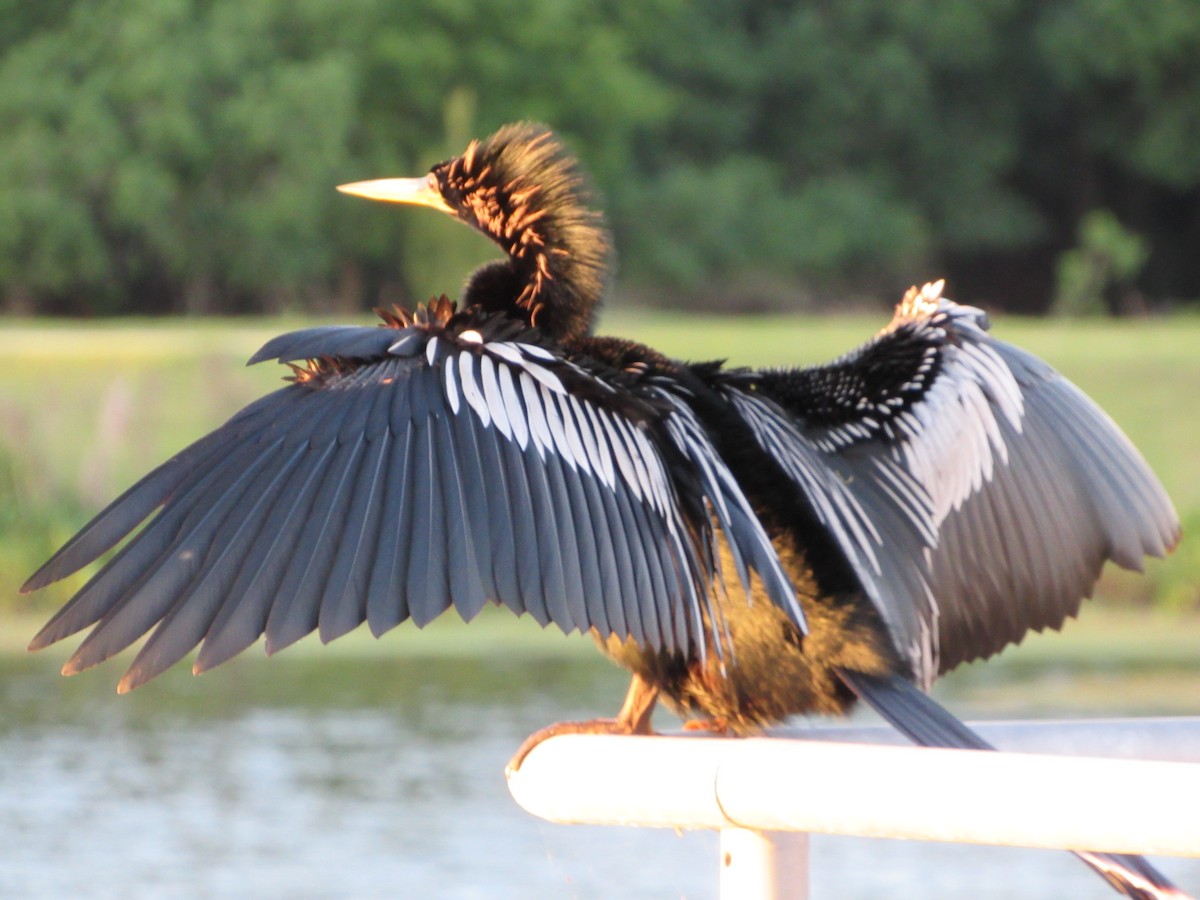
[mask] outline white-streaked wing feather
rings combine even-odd
[[[1163,555],[1179,537],[1178,519],[1161,485],[1119,428],[1089,399],[1044,362],[988,335],[984,313],[941,298],[941,282],[910,291],[887,329],[862,348],[823,368],[764,375],[759,390],[789,408],[782,424],[753,407],[767,399],[735,400],[763,446],[772,452],[842,548],[861,585],[883,616],[898,647],[923,685],[960,662],[990,655],[1032,630],[1059,626],[1089,594],[1105,560],[1137,568],[1145,555]],[[894,383],[880,384],[877,372],[896,365]],[[876,379],[867,391],[865,371]],[[874,521],[876,535],[860,521]]]
[[[265,635],[276,650],[317,628],[330,640],[367,619],[376,634],[410,617],[422,625],[451,605],[469,619],[489,600],[570,630],[594,628],[654,648],[703,653],[709,635],[723,627],[713,599],[719,574],[712,528],[721,529],[738,559],[747,592],[750,568],[760,573],[770,597],[804,625],[794,592],[749,504],[687,404],[665,379],[639,399],[620,395],[604,379],[537,345],[513,340],[490,342],[478,331],[456,336],[425,323],[402,328],[319,328],[279,337],[254,358],[334,360],[247,409],[131,489],[30,580],[35,587],[84,566],[123,539],[159,507],[156,514],[39,634],[36,647],[96,625],[69,665],[77,670],[94,664],[155,631],[122,683],[127,688],[148,680],[203,642],[198,668],[217,664]],[[681,482],[671,469],[682,464],[695,473]],[[699,491],[686,502],[679,491]]]

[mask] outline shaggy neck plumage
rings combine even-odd
[[[542,126],[520,124],[506,127],[482,143],[473,142],[463,155],[434,168],[442,193],[461,219],[487,235],[504,250],[508,258],[485,265],[472,276],[463,295],[463,304],[519,317],[557,341],[589,335],[604,292],[611,255],[611,244],[600,214],[589,207],[583,175],[554,135]]]

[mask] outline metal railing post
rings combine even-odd
[[[808,833],[764,832],[738,828],[721,828],[720,833],[720,897],[725,900],[806,900],[809,894],[809,837]]]

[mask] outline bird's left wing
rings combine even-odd
[[[449,302],[434,303],[385,327],[315,328],[276,337],[251,360],[297,361],[295,383],[261,399],[142,479],[88,524],[31,578],[24,589],[38,588],[89,564],[154,515],[36,636],[32,649],[96,625],[64,669],[73,673],[107,658],[154,629],[120,685],[127,690],[153,677],[203,641],[195,669],[212,668],[264,635],[272,652],[316,629],[328,641],[366,621],[376,635],[409,618],[421,626],[452,606],[466,619],[492,601],[568,631],[590,629],[632,638],[645,647],[704,652],[706,630],[720,625],[715,527],[726,535],[748,586],[747,565],[760,573],[773,599],[803,623],[790,585],[757,519],[684,401],[664,388],[625,389],[554,348],[525,339],[502,321],[455,316]]]
[[[1105,560],[1138,569],[1145,555],[1163,556],[1179,537],[1179,520],[1161,485],[1119,428],[1086,396],[1044,362],[989,335],[983,312],[941,298],[941,282],[910,291],[890,324],[873,341],[829,365],[793,371],[753,373],[725,388],[760,442],[775,457],[835,543],[891,631],[896,646],[923,685],[960,662],[991,655],[1031,630],[1059,626],[1090,592]]]

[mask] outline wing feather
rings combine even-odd
[[[120,683],[120,690],[129,690],[156,676],[187,654],[211,629],[252,546],[252,541],[278,496],[280,488],[294,471],[305,449],[298,446],[274,465],[275,460],[269,460],[226,516],[212,542],[212,551],[189,589],[178,598],[137,655]]]
[[[1178,518],[1159,482],[1120,430],[1092,401],[1041,360],[989,336],[982,312],[941,298],[941,283],[909,292],[891,324],[872,342],[827,366],[789,372],[757,373],[752,394],[736,381],[728,390],[760,444],[778,460],[814,516],[826,529],[892,632],[893,641],[923,685],[960,662],[991,655],[1031,630],[1060,626],[1090,592],[1105,560],[1139,569],[1145,556],[1163,556],[1179,538]]]
[[[377,327],[349,326],[320,326],[287,333],[273,338],[249,359],[248,365],[274,359],[283,362],[312,359],[322,357],[336,357],[348,359],[375,359],[383,357],[397,338],[394,330]]]
[[[269,342],[253,359],[308,360],[291,385],[257,402],[147,476],[102,512],[32,577],[28,586],[39,587],[92,562],[148,519],[34,640],[37,647],[94,626],[66,668],[77,671],[150,634],[122,683],[123,690],[147,681],[200,644],[194,671],[211,669],[264,636],[272,653],[315,630],[328,641],[366,621],[376,635],[410,618],[422,626],[451,606],[466,619],[493,601],[567,631],[592,629],[659,648],[703,652],[710,631],[721,624],[713,596],[721,582],[714,528],[725,534],[747,591],[751,569],[763,574],[771,599],[803,623],[790,584],[748,502],[668,373],[634,388],[567,349],[525,343],[502,325],[503,340],[490,340],[491,320],[448,319],[434,311],[403,328],[310,328]]]
[[[197,673],[213,668],[250,646],[264,634],[272,602],[291,560],[296,537],[310,515],[326,464],[336,447],[333,443],[321,448],[313,448],[305,444],[300,447],[304,457],[280,493],[280,497],[259,531],[228,594],[228,598],[206,635],[194,667]]]
[[[571,609],[576,610],[582,606],[593,619],[596,628],[606,627],[609,634],[630,634],[620,605],[604,603],[604,597],[616,580],[612,546],[598,531],[598,524],[590,513],[579,482],[571,477],[572,471],[559,456],[552,454],[546,456],[545,470],[547,487],[554,499],[554,508],[567,511],[568,529],[575,533],[575,547],[582,551],[586,548],[590,552],[577,556],[581,580],[576,589],[572,586]]]
[[[296,398],[287,388],[259,399],[233,417],[227,425],[193,444],[145,476],[111,503],[47,561],[22,587],[23,592],[36,590],[64,577],[94,561],[117,544],[183,484],[220,463],[238,437],[250,431],[266,417],[282,414],[285,406]]]
[[[669,643],[669,619],[663,622],[661,598],[669,596],[659,571],[656,575],[657,558],[657,544],[644,538],[655,534],[626,493],[605,494],[606,500],[615,507],[610,513],[610,520],[624,532],[623,545],[630,558],[631,585],[618,612],[623,616],[620,626],[615,631],[628,633],[638,640],[637,635],[642,635],[641,641],[645,646],[662,647]]]
[[[238,464],[250,455],[244,447],[222,457],[218,465],[199,471],[188,489],[179,493],[179,500],[172,509],[162,511],[154,520],[154,528],[144,530],[119,550],[104,568],[89,579],[82,589],[47,623],[30,644],[31,649],[38,649],[99,622],[149,575],[169,551],[192,511],[191,503],[219,480],[220,475],[228,472],[231,460]],[[121,519],[121,527],[126,527],[128,520]]]
[[[247,447],[230,458],[206,485],[206,496],[204,505],[194,505],[171,542],[124,593],[105,612],[98,625],[67,663],[64,671],[78,672],[97,664],[126,648],[146,632],[145,617],[149,612],[151,622],[156,622],[169,613],[179,595],[188,590],[205,563],[213,536],[270,459],[271,452],[278,446],[277,442],[267,448]]]
[[[392,430],[395,437],[388,462],[388,478],[383,502],[382,525],[376,548],[369,586],[366,614],[370,631],[377,637],[409,618],[409,611],[406,576],[411,549],[413,483],[416,476],[414,459],[415,429],[397,418],[393,411]]]
[[[528,509],[533,519],[533,542],[529,546],[537,549],[528,553],[529,561],[522,570],[528,584],[534,591],[540,606],[545,608],[547,617],[565,631],[588,628],[587,610],[571,611],[566,602],[566,572],[563,565],[562,546],[557,538],[560,532],[559,519],[570,515],[570,511],[555,503],[550,490],[544,466],[532,457],[520,454],[514,443],[502,442],[503,453],[509,458],[508,469],[518,473],[517,480],[528,493],[529,501]]]
[[[369,555],[378,543],[383,505],[381,498],[386,474],[384,466],[389,456],[391,436],[385,426],[383,431],[366,437],[358,477],[345,519],[346,529],[340,540],[319,604],[318,627],[321,641],[326,643],[352,630],[364,621],[370,565]]]
[[[417,431],[413,464],[413,523],[409,539],[412,545],[408,565],[407,591],[411,618],[418,627],[425,625],[443,612],[449,604],[448,589],[448,562],[441,483],[433,439],[433,424],[426,419],[413,425]]]
[[[311,633],[319,625],[320,603],[337,546],[336,539],[342,532],[363,455],[365,438],[361,436],[348,443],[339,443],[329,460],[308,518],[297,536],[292,555],[278,590],[279,601],[272,605],[265,628],[266,651],[274,654]]]
[[[490,555],[485,550],[486,540],[481,544],[476,542],[471,524],[471,512],[462,480],[460,464],[464,454],[454,439],[454,430],[447,417],[438,417],[433,420],[436,425],[439,464],[447,527],[447,546],[454,549],[455,559],[449,568],[452,603],[464,620],[470,621],[480,612],[488,600],[498,595],[491,577]],[[476,491],[479,496],[485,496],[484,491]]]
[[[555,556],[547,559],[544,567],[538,564],[542,557],[538,537],[538,523],[555,522],[554,509],[567,509],[565,497],[555,497],[550,492],[547,467],[557,464],[557,457],[550,455],[542,466],[525,466],[525,460],[518,458],[512,448],[504,444],[496,432],[488,430],[481,436],[481,445],[488,450],[487,463],[494,472],[493,479],[504,482],[503,505],[515,543],[512,571],[516,577],[520,593],[513,596],[510,606],[528,610],[535,620],[544,626],[554,620],[543,584],[543,570],[550,576],[562,567]]]
[[[457,439],[458,451],[455,458],[463,485],[476,485],[476,490],[463,489],[468,509],[467,520],[471,528],[480,572],[491,598],[506,604],[517,613],[530,609],[522,593],[517,573],[518,557],[514,535],[516,528],[494,529],[492,523],[516,520],[510,504],[507,472],[498,464],[499,454],[491,435],[480,435],[468,419],[454,416],[452,423]],[[548,621],[544,615],[539,619],[544,626]]]

